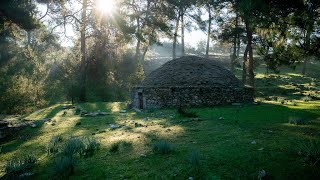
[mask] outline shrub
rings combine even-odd
[[[306,163],[307,163],[314,166],[319,165],[320,165],[320,142],[316,140],[310,140],[312,141],[301,143],[301,145],[299,147],[299,154],[303,156]]]
[[[306,96],[301,99],[305,102],[308,102],[312,100],[313,99],[309,96]]]
[[[80,115],[80,114],[82,110],[80,107],[76,107],[74,115],[75,114],[76,115]]]
[[[120,148],[119,149],[120,145],[120,142],[116,142],[112,144],[109,151],[113,153],[114,153],[118,152]]]
[[[86,157],[94,155],[94,154],[99,148],[100,144],[93,138],[88,138],[88,137],[83,139],[83,144],[84,146],[82,150],[81,155]]]
[[[200,169],[200,157],[198,151],[194,150],[192,150],[190,156],[190,164],[193,170],[197,171],[197,173]]]
[[[63,156],[58,157],[55,161],[54,168],[54,173],[56,178],[57,176],[57,179],[66,179],[71,175],[75,172],[74,171],[76,163],[76,159],[74,157],[68,156],[63,155]]]
[[[8,178],[9,179],[15,179],[20,175],[31,169],[33,169],[32,168],[36,162],[36,157],[32,155],[27,155],[27,156],[10,159],[6,164],[5,167],[5,171]]]
[[[118,152],[122,150],[122,151],[124,150],[128,151],[132,150],[133,147],[131,142],[125,141],[120,141],[113,143],[111,146],[109,151],[113,153],[114,153]]]
[[[185,109],[180,106],[177,111],[177,112],[180,116],[190,118],[195,118],[199,116],[194,112],[189,112]]]
[[[58,145],[62,140],[62,136],[60,135],[56,135],[58,136],[53,136],[50,140],[47,146],[47,152],[48,154],[57,153],[58,151]]]
[[[301,125],[306,124],[306,120],[300,118],[295,116],[290,116],[289,119],[288,123],[289,122],[291,124],[297,125]]]
[[[162,140],[158,141],[154,144],[153,145],[152,150],[153,148],[153,152],[160,154],[168,154],[172,152],[173,152],[174,149],[172,144],[165,140]]]
[[[73,157],[76,154],[81,154],[83,151],[85,147],[83,142],[81,138],[79,138],[73,137],[69,139],[64,146],[62,152],[65,156]]]

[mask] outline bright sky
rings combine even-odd
[[[63,26],[56,28],[54,32],[58,34],[59,34],[61,44],[66,47],[69,46],[73,46],[73,41],[78,33],[78,32],[75,31],[71,25],[66,25],[66,35],[64,34],[64,30]],[[196,47],[199,41],[205,41],[207,37],[205,32],[198,30],[193,30],[190,32],[186,30],[185,33],[185,41],[186,45],[189,45],[193,47]],[[113,4],[113,0],[98,0],[98,6],[101,7],[109,7],[107,8],[99,8],[103,13],[108,14],[112,13],[113,9],[111,8],[110,4]],[[46,11],[46,6],[42,5],[39,5],[39,10],[44,14]],[[173,41],[166,38],[162,38],[162,40],[169,41]],[[181,38],[178,38],[179,43],[181,40]],[[46,25],[50,25],[49,24],[45,22]],[[193,26],[197,26],[194,23]]]

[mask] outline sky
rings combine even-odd
[[[63,27],[59,27],[55,29],[55,33],[60,34],[60,42],[64,47],[73,46],[73,38],[76,38],[79,32],[75,31],[72,27],[71,25],[66,25],[66,36],[61,32],[65,32],[64,31]],[[185,41],[186,45],[193,46],[191,47],[196,47],[199,42],[202,41],[206,41],[207,36],[205,35],[207,34],[200,30],[194,30],[193,27],[191,31],[186,30],[185,33]],[[43,15],[46,11],[46,6],[42,5],[38,5],[40,11]],[[166,37],[162,38],[160,38],[160,41],[173,41]],[[194,22],[192,25],[193,26],[197,26]],[[46,25],[50,25],[49,24],[45,22]],[[178,38],[178,41],[180,41],[180,38]],[[102,1],[104,0],[100,0]]]

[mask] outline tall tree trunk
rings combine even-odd
[[[254,72],[253,57],[252,40],[253,38],[252,31],[249,24],[247,22],[246,24],[247,38],[247,42],[249,57],[248,67],[249,75],[249,85],[253,87],[254,87]]]
[[[142,62],[144,62],[146,54],[149,48],[149,46],[145,46],[143,52],[141,59]]]
[[[247,44],[245,51],[244,50],[243,63],[243,67],[242,76],[242,80],[243,84],[246,84],[247,70],[247,65],[248,51],[248,46]]]
[[[238,29],[237,25],[238,27],[238,16],[236,16],[235,23],[235,27],[233,39],[233,51],[231,57],[231,64],[230,68],[233,73],[235,71],[235,67],[237,56],[236,57],[237,49],[237,36],[238,32],[237,27]]]
[[[83,2],[82,7],[83,5],[81,19],[82,22],[80,32],[80,42],[81,40],[80,51],[81,60],[80,71],[80,95],[79,99],[81,102],[85,102],[86,100],[86,80],[87,76],[86,75],[87,71],[86,52],[86,39],[85,35],[86,25],[86,16],[87,4],[87,0],[83,0]]]
[[[308,29],[307,27],[307,31],[305,39],[305,50],[304,59],[302,71],[302,75],[305,75],[306,73],[307,65],[309,57],[310,43],[310,38],[312,30],[312,26],[309,25]]]
[[[236,53],[237,59],[240,55],[240,48],[241,42],[240,37],[240,33],[238,29],[239,29],[239,16],[237,13],[236,20],[237,36],[237,55]]]
[[[185,34],[184,30],[185,31],[184,16],[184,12],[185,11],[181,10],[182,11],[181,16],[181,42],[182,50],[181,48],[182,56],[186,55],[185,54],[185,42],[184,37],[185,39]]]
[[[140,18],[138,16],[136,20],[137,22],[137,42],[136,46],[135,59],[137,61],[140,63],[141,63],[140,60],[140,52],[141,40],[141,36],[140,38],[141,34],[140,22]]]
[[[26,47],[27,49],[30,44],[31,46],[31,30],[27,30],[27,42]]]
[[[174,59],[176,59],[176,51],[177,39],[178,33],[177,35],[179,27],[180,16],[180,12],[178,16],[179,17],[177,17],[175,30],[174,34],[173,47],[172,52],[173,50],[172,54],[173,52],[172,57]]]
[[[210,42],[211,32],[211,28],[212,18],[210,5],[207,5],[209,17],[208,22],[207,38],[206,47],[206,58],[209,58],[209,54]]]

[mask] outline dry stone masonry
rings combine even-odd
[[[185,56],[168,62],[158,69],[154,71],[138,86],[133,89],[132,94],[132,104],[134,108],[142,109],[151,108],[173,107],[186,106],[208,106],[229,104],[234,103],[249,102],[253,101],[253,88],[244,86],[231,72],[215,61],[195,56]]]

